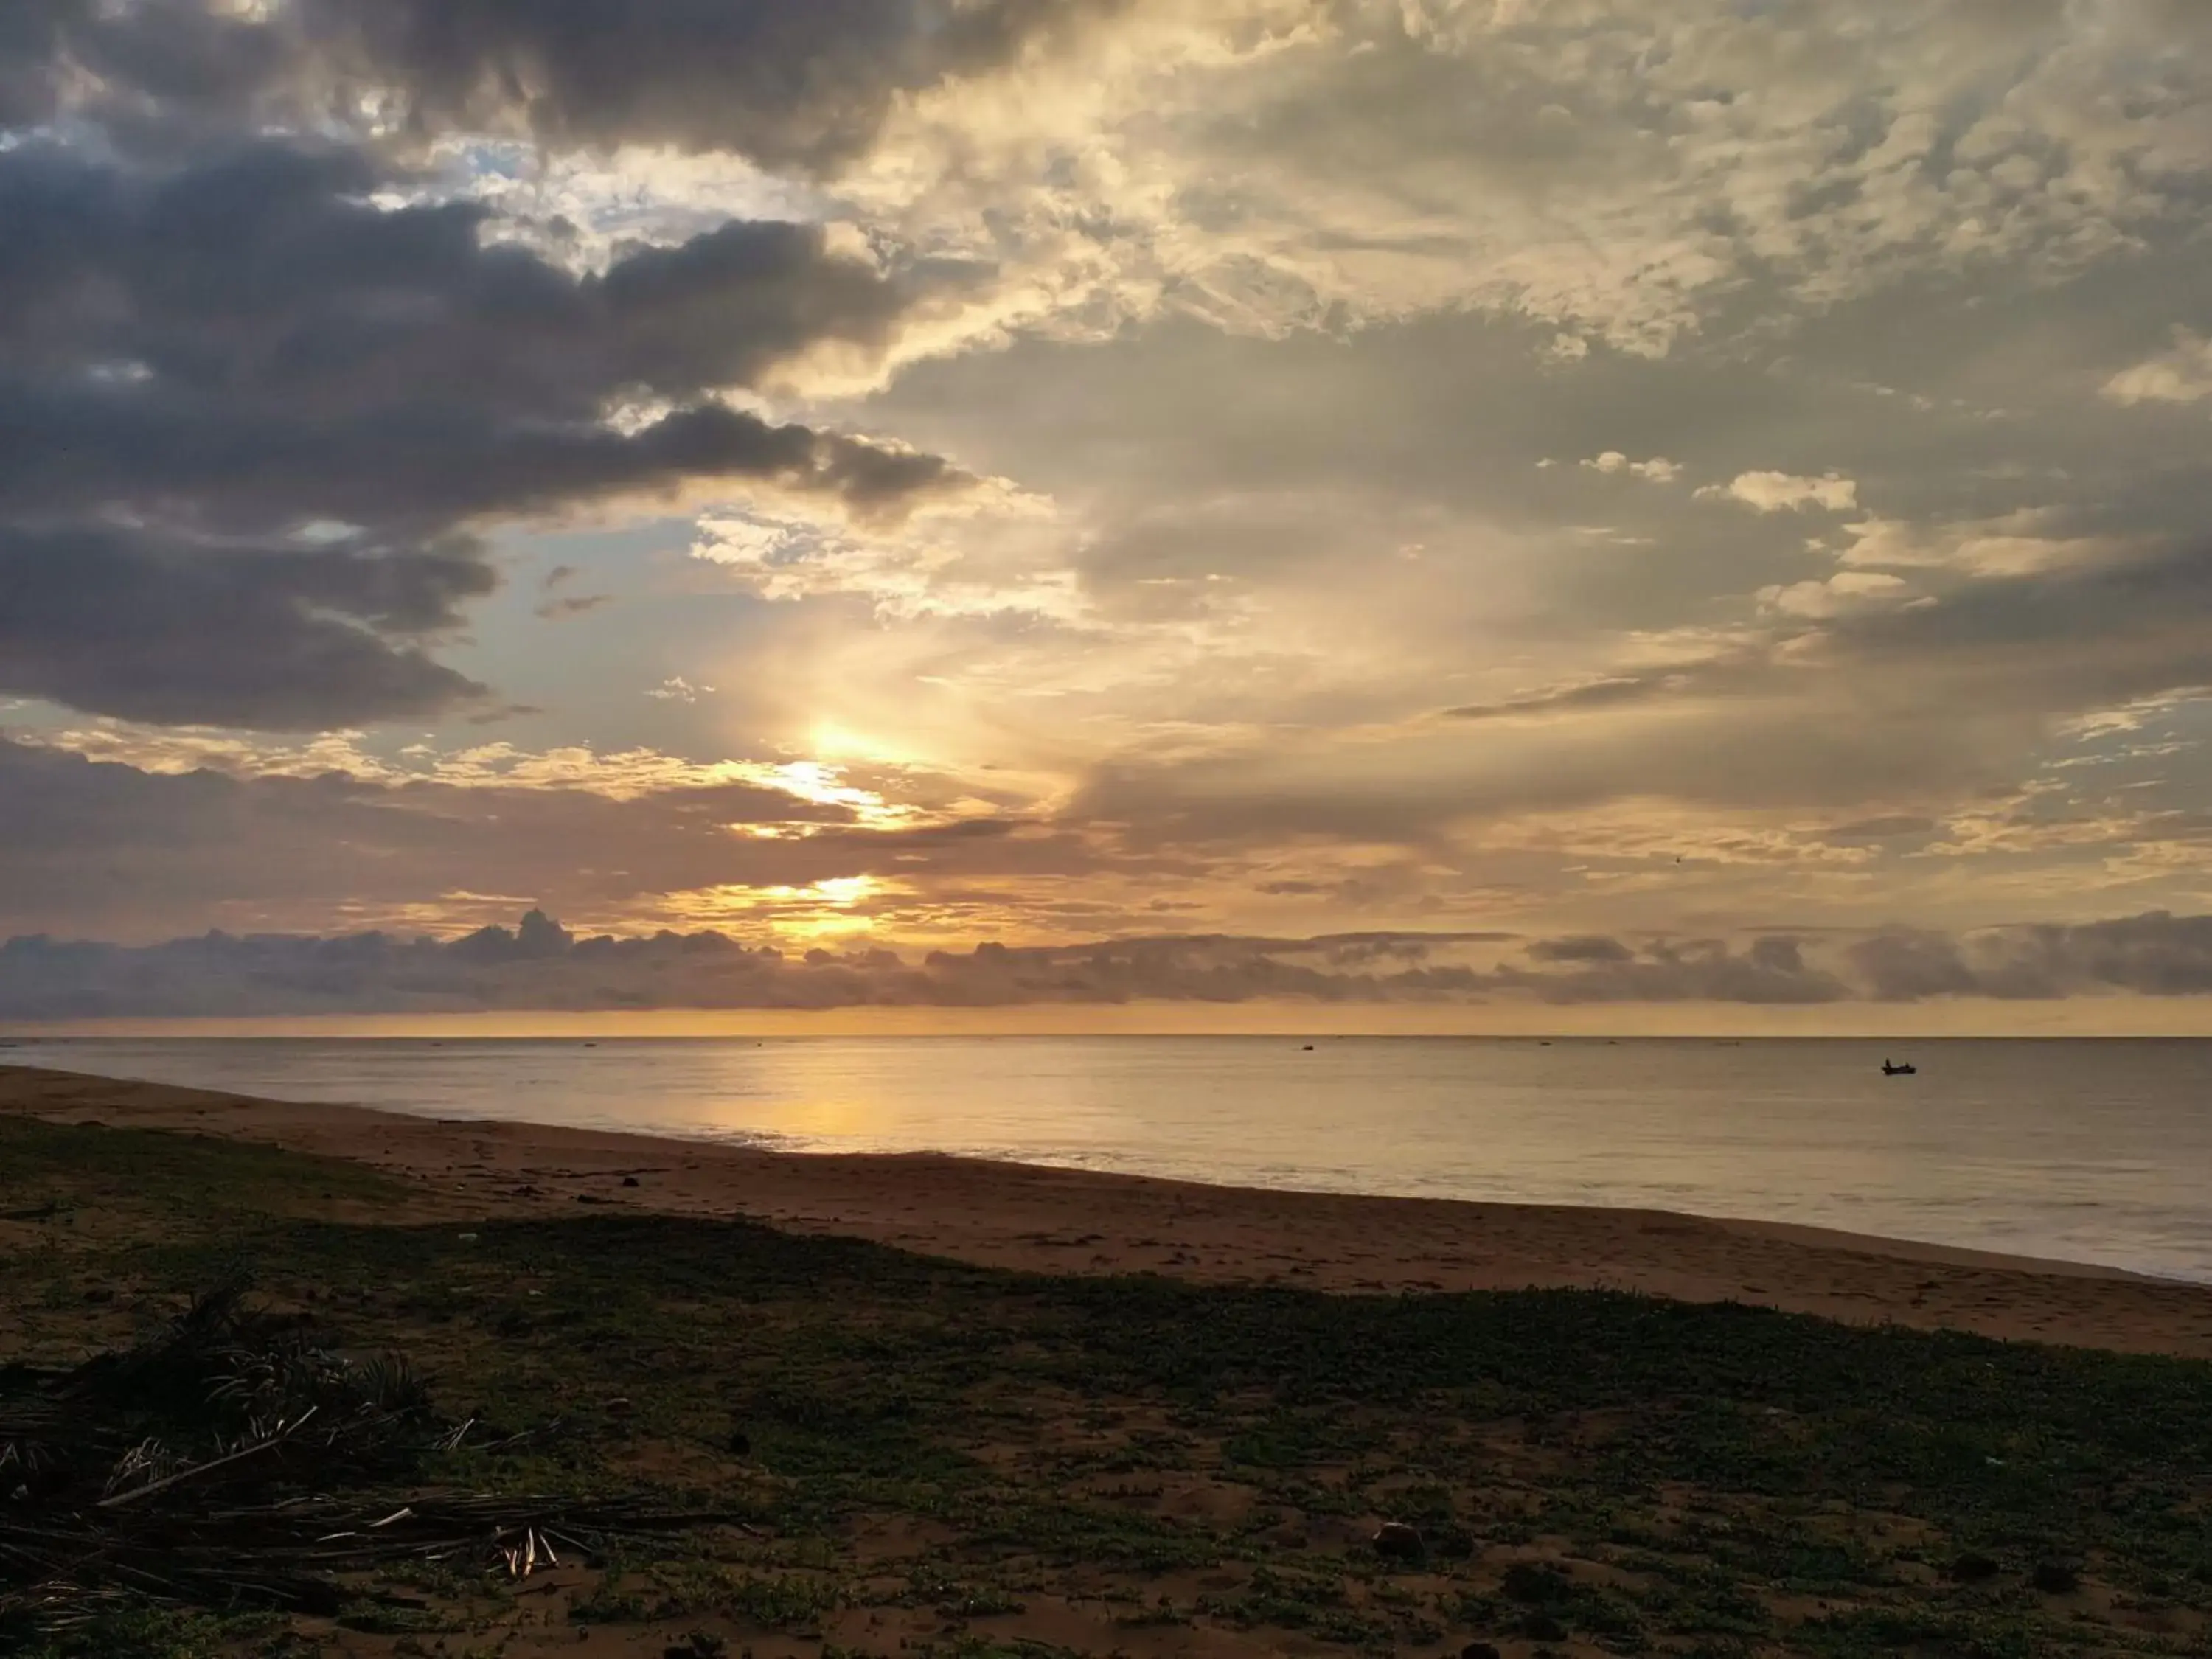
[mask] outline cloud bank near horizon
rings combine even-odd
[[[640,1010],[755,1011],[1116,1006],[1142,1003],[1472,1006],[1517,1001],[1556,1006],[1697,1003],[1763,1006],[1989,999],[2020,1002],[2123,994],[2172,998],[2212,994],[2212,915],[2148,915],[2081,926],[1993,928],[1963,937],[1895,928],[1850,937],[1626,939],[1601,935],[1527,939],[1504,933],[1360,933],[1294,939],[1199,934],[1015,948],[994,943],[910,957],[874,947],[791,952],[744,944],[719,932],[581,937],[536,909],[513,928],[494,925],[449,940],[374,932],[329,938],[214,934],[135,947],[21,935],[0,945],[0,1019],[26,1023],[108,1019],[633,1012]]]

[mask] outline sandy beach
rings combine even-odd
[[[599,1654],[615,1659],[1257,1659],[1391,1653],[1413,1659],[1600,1659],[1611,1652],[2200,1654],[2211,1631],[2212,1367],[2212,1288],[1826,1233],[1643,1212],[1394,1200],[1203,1186],[938,1157],[792,1155],[627,1134],[421,1118],[15,1068],[0,1084],[0,1627],[50,1632],[36,1658]],[[1567,1294],[1440,1297],[1433,1288],[1633,1287],[1678,1300]],[[1906,1324],[2030,1340],[1934,1337]]]
[[[742,1215],[793,1231],[854,1237],[970,1262],[1058,1273],[1153,1273],[1207,1282],[1276,1282],[1345,1293],[1583,1286],[1633,1291],[1694,1302],[1738,1301],[1833,1318],[2125,1351],[2212,1358],[2212,1288],[2160,1281],[2089,1266],[2041,1261],[1793,1226],[1644,1211],[1425,1200],[1231,1188],[933,1156],[789,1155],[713,1144],[497,1121],[441,1121],[349,1107],[286,1103],[13,1066],[0,1069],[0,1110],[58,1122],[92,1121],[249,1140],[356,1161],[405,1176],[420,1196],[412,1218],[574,1212],[579,1203],[685,1215]]]

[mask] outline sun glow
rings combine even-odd
[[[874,914],[863,907],[890,890],[890,884],[872,875],[827,878],[807,884],[725,884],[672,895],[668,909],[681,925],[722,927],[754,923],[781,939],[811,945],[866,933],[873,927]]]
[[[762,770],[760,782],[814,805],[843,807],[852,811],[857,823],[869,829],[889,829],[911,824],[922,816],[916,809],[887,802],[880,793],[847,783],[842,769],[821,760],[784,763]]]
[[[813,752],[830,761],[853,761],[893,765],[915,764],[918,757],[910,750],[894,745],[878,738],[861,733],[827,720],[816,722],[811,730],[808,745]]]

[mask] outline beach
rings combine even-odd
[[[0,1073],[0,1646],[46,1659],[601,1654],[621,1659],[1244,1659],[1389,1652],[1425,1659],[1595,1659],[1606,1653],[2197,1653],[2212,1626],[2211,1289],[2097,1269],[1667,1212],[1273,1191],[937,1156],[797,1153],[570,1127],[422,1117],[17,1067]]]
[[[0,1113],[224,1137],[344,1159],[404,1177],[422,1216],[568,1216],[587,1207],[690,1217],[743,1217],[797,1233],[849,1237],[983,1266],[1057,1274],[1152,1273],[1210,1284],[1280,1284],[1339,1293],[1581,1288],[1632,1291],[1692,1303],[1737,1302],[1844,1321],[2137,1352],[2212,1358],[2212,1289],[2104,1269],[1775,1224],[1632,1210],[1384,1198],[1230,1187],[927,1155],[788,1154],[735,1146],[501,1121],[446,1121],[328,1103],[298,1103],[19,1067],[0,1069]]]

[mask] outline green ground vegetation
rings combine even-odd
[[[0,1365],[57,1367],[114,1344],[245,1265],[264,1308],[310,1326],[333,1352],[404,1354],[447,1423],[497,1425],[477,1443],[557,1423],[503,1449],[426,1450],[406,1491],[636,1497],[717,1512],[726,1524],[622,1547],[526,1583],[483,1558],[401,1564],[349,1580],[334,1616],[106,1601],[67,1628],[0,1625],[0,1649],[39,1655],[647,1653],[988,1656],[1247,1651],[1860,1656],[2212,1653],[2212,1365],[1838,1324],[1768,1311],[1586,1292],[1349,1297],[1133,1279],[1033,1278],[729,1222],[595,1209],[571,1218],[409,1219],[410,1194],[362,1169],[210,1139],[0,1118]],[[1387,1555],[1374,1542],[1384,1520],[1413,1529]],[[391,1221],[331,1221],[338,1202]]]

